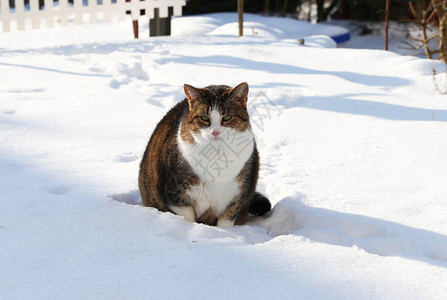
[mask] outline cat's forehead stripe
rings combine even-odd
[[[225,98],[228,96],[227,92],[231,90],[231,87],[224,85],[219,85],[217,86],[213,85],[211,86],[205,87],[208,92],[208,98],[210,101],[211,106],[215,106],[218,107],[221,101],[226,99]]]
[[[215,121],[220,121],[220,115],[219,111],[214,108],[212,109],[214,110],[212,110],[210,115],[212,120]]]

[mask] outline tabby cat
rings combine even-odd
[[[198,88],[185,84],[184,89],[186,98],[171,109],[158,124],[151,137],[140,165],[139,186],[143,204],[164,211],[172,212],[183,217],[188,221],[228,227],[245,223],[248,213],[261,216],[271,210],[270,201],[255,190],[258,177],[259,159],[255,141],[249,120],[247,109],[248,84],[244,82],[233,88],[225,85],[213,85],[203,88]]]

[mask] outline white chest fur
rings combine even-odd
[[[240,190],[240,184],[235,179],[226,183],[208,183],[202,182],[197,185],[191,187],[188,191],[189,196],[194,200],[195,204],[195,213],[198,218],[206,211],[211,208],[216,216],[220,216],[224,212],[226,208],[239,192]]]

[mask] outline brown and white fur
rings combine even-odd
[[[184,84],[186,99],[174,106],[158,124],[151,137],[140,165],[139,185],[144,205],[154,207],[162,211],[168,211],[184,217],[188,221],[228,227],[245,222],[249,212],[256,215],[263,215],[271,209],[270,200],[255,191],[259,167],[259,157],[247,110],[248,83],[242,83],[234,88],[223,85],[214,85],[200,89]]]

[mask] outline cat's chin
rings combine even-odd
[[[210,135],[206,134],[206,135],[201,134],[198,138],[195,138],[196,142],[201,143],[199,144],[209,143],[213,143],[221,141],[223,141],[223,136],[216,136],[209,134]]]
[[[218,136],[217,137],[211,136],[213,137],[209,137],[206,139],[210,142],[215,142],[222,141],[222,138]]]

